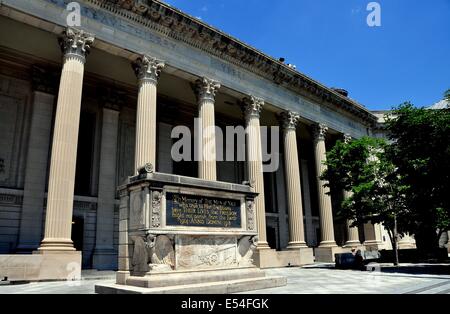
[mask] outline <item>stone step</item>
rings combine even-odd
[[[145,276],[141,277],[135,276],[131,276],[127,278],[126,283],[127,285],[145,288],[152,288],[176,286],[192,284],[198,284],[210,282],[214,282],[231,281],[241,279],[257,279],[266,277],[265,272],[257,268],[254,267],[250,268],[242,268],[238,269],[234,268],[226,269],[198,270],[163,272],[149,273]]]
[[[255,290],[259,290],[283,286],[287,285],[287,281],[286,277],[269,277],[244,279],[205,283],[153,288],[143,288],[139,287],[114,284],[100,284],[95,286],[95,292],[99,294],[229,294]]]

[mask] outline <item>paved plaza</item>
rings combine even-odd
[[[328,265],[321,264],[302,268],[284,268],[267,270],[268,275],[284,276],[288,277],[288,285],[283,287],[250,292],[256,294],[450,294],[450,280],[449,265],[438,268],[434,266],[429,269],[422,267],[403,265],[400,272],[383,267],[383,271],[366,272],[346,270],[337,270]],[[85,280],[77,282],[47,282],[0,286],[0,294],[93,294],[95,285],[99,283],[114,283],[114,274],[111,272],[95,274],[87,272],[83,274]]]

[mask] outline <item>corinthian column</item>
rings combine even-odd
[[[329,188],[324,186],[327,182],[320,179],[321,174],[325,171],[327,167],[324,163],[326,160],[326,155],[325,138],[328,128],[322,124],[315,125],[313,132],[314,134],[314,148],[316,169],[318,197],[319,201],[320,224],[321,228],[321,240],[320,247],[332,247],[336,246],[334,235],[333,216],[332,211],[331,198],[329,194]]]
[[[344,243],[344,247],[351,247],[360,246],[361,244],[359,238],[359,232],[357,227],[352,227],[353,221],[349,220],[348,219],[346,223],[347,227],[347,240],[345,244]],[[344,199],[349,199],[352,195],[353,194],[349,191],[345,191],[344,189],[343,194]],[[348,144],[352,139],[350,135],[346,134],[344,134],[344,142]]]
[[[250,98],[245,98],[243,101],[243,109],[246,121],[247,145],[247,154],[248,176],[249,180],[254,186],[255,192],[259,194],[255,201],[258,231],[258,249],[270,249],[267,241],[266,232],[266,221],[265,210],[264,187],[263,168],[262,159],[261,139],[260,128],[260,112],[265,103],[262,99],[251,96]]]
[[[290,239],[288,249],[296,249],[306,247],[304,232],[303,211],[301,193],[301,186],[299,164],[297,143],[296,128],[299,118],[299,114],[292,112],[282,112],[281,117],[283,131],[284,141],[285,173],[287,193],[289,217],[289,221]]]
[[[212,181],[217,181],[216,154],[215,122],[215,111],[214,106],[216,93],[221,86],[218,82],[207,78],[204,78],[196,81],[194,87],[194,91],[197,97],[199,114],[199,120],[200,124],[199,129],[200,134],[199,135],[200,140],[199,143],[199,151],[198,174],[200,179]]]
[[[135,171],[149,163],[156,167],[156,134],[157,94],[157,85],[159,76],[161,71],[164,67],[165,63],[152,57],[144,55],[138,58],[132,65],[138,80],[139,87],[137,108],[136,129],[135,154]]]
[[[79,125],[85,58],[94,40],[93,35],[69,27],[60,39],[60,43],[64,56],[63,65],[60,83],[54,129],[50,171],[45,229],[45,236],[38,250],[45,251],[74,251],[71,235],[74,189]]]

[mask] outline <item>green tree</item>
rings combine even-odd
[[[351,196],[343,201],[338,211],[341,216],[353,221],[353,226],[360,226],[366,223],[382,223],[388,232],[395,252],[395,264],[398,265],[397,243],[398,235],[405,232],[403,221],[408,215],[408,208],[406,207],[405,192],[409,187],[403,185],[396,168],[388,158],[385,152],[388,146],[385,140],[365,137],[364,138],[348,142],[338,141],[334,147],[327,153],[327,170],[322,174],[321,178],[326,181],[331,190],[344,190],[349,191]]]
[[[425,252],[430,251],[438,247],[439,238],[443,232],[449,230],[450,224],[450,199],[449,195],[450,189],[450,110],[429,110],[422,108],[415,108],[409,103],[404,103],[392,112],[387,118],[387,130],[392,143],[387,150],[388,157],[396,166],[404,184],[409,186],[406,192],[407,207],[410,211],[406,221],[408,231],[415,234],[416,241],[418,248]]]

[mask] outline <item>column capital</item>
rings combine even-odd
[[[345,133],[344,135],[343,133],[343,137],[344,143],[348,144],[349,143],[353,140],[353,139],[350,134]]]
[[[253,96],[249,96],[249,97],[244,98],[242,102],[242,109],[247,120],[251,118],[251,117],[255,117],[259,119],[260,115],[260,113],[265,104],[264,99]]]
[[[204,77],[201,79],[196,80],[192,87],[196,95],[198,101],[205,99],[209,99],[210,100],[215,101],[215,97],[218,90],[220,89],[221,85],[218,81]]]
[[[328,131],[328,127],[324,124],[320,123],[313,125],[313,136],[315,141],[324,141],[327,133]]]
[[[143,55],[138,58],[132,63],[132,67],[137,77],[140,82],[144,82],[148,81],[157,84],[160,74],[162,70],[165,66],[165,62],[157,59],[153,57],[147,55]]]
[[[86,56],[89,54],[91,46],[95,40],[95,36],[82,30],[76,29],[71,27],[67,27],[63,34],[58,40],[65,59],[70,56],[79,59],[83,63],[85,63]]]
[[[299,122],[300,116],[298,113],[291,111],[284,111],[279,115],[280,120],[283,130],[287,131],[288,130],[296,130],[296,128]]]

